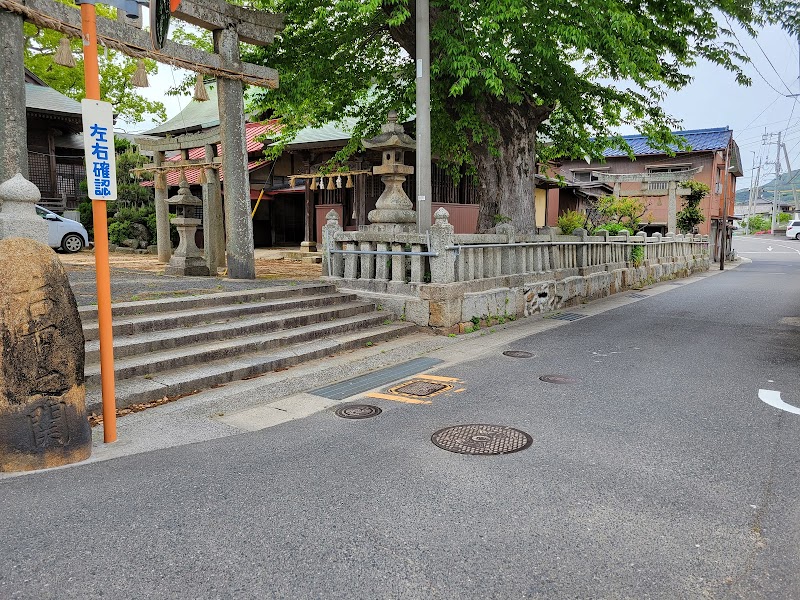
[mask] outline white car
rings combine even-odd
[[[800,220],[795,220],[787,223],[786,235],[788,238],[792,238],[800,240]]]
[[[58,215],[40,206],[35,205],[36,213],[48,222],[48,244],[51,248],[60,249],[68,253],[76,253],[83,249],[88,243],[88,233],[81,223]]]

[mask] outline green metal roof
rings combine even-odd
[[[356,124],[356,119],[346,119],[341,122],[335,123],[327,123],[319,127],[308,127],[300,130],[293,140],[286,146],[290,148],[301,148],[305,146],[320,146],[318,145],[334,142],[342,142],[346,143],[350,140],[352,130]]]
[[[26,109],[43,113],[61,115],[71,117],[81,117],[81,104],[59,92],[52,88],[31,83],[25,83],[26,95]]]
[[[178,114],[164,123],[145,132],[146,135],[153,135],[180,134],[216,126],[220,124],[219,116],[216,84],[206,84],[209,100],[201,102],[193,100]]]

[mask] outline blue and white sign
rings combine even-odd
[[[116,166],[113,131],[113,106],[109,103],[97,100],[83,99],[81,103],[82,107],[83,130],[86,165],[86,170],[89,198],[96,200],[117,200]]]

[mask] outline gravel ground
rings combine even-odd
[[[224,277],[177,277],[163,275],[164,265],[158,263],[156,257],[147,255],[116,255],[112,253],[110,257],[112,303],[122,302],[250,289],[286,284],[287,282],[317,280],[321,273],[320,265],[277,259],[256,259],[257,280],[229,280]],[[73,255],[59,254],[79,306],[96,305],[96,285],[93,253],[86,251]]]

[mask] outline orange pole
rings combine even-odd
[[[111,443],[117,440],[112,320],[107,212],[105,200],[92,200],[94,227],[96,278],[101,371],[102,405],[104,437],[104,443]],[[101,100],[100,88],[96,28],[96,13],[94,4],[82,3],[81,7],[86,99]]]

